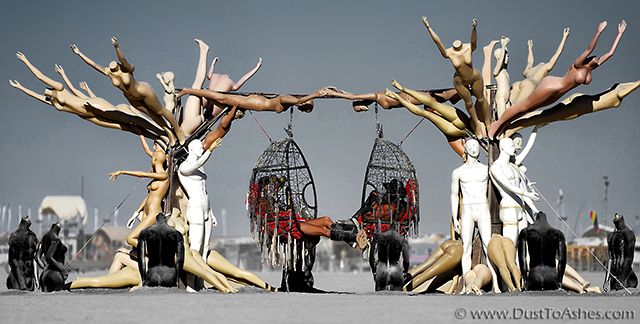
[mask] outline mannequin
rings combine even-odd
[[[467,272],[464,277],[466,285],[465,290],[466,294],[474,293],[477,295],[483,295],[481,288],[485,286],[491,282],[492,278],[490,270],[486,265],[482,264],[477,264],[473,269]]]
[[[287,110],[292,106],[298,106],[299,111],[307,112],[311,112],[313,108],[313,103],[312,99],[326,96],[330,88],[324,88],[319,90],[312,94],[304,96],[282,95],[269,96],[257,94],[250,94],[246,95],[242,94],[224,93],[212,90],[183,88],[178,95],[178,97],[188,94],[205,98],[212,102],[214,105],[224,107],[239,103],[239,108],[257,111],[274,111],[278,113]]]
[[[484,95],[484,87],[482,77],[479,71],[472,66],[472,53],[476,48],[477,35],[476,32],[477,21],[473,19],[472,26],[471,42],[463,44],[460,40],[454,41],[453,46],[447,49],[445,49],[439,37],[437,36],[428,23],[426,17],[422,18],[424,24],[443,57],[450,59],[455,69],[453,84],[459,95],[464,100],[466,109],[469,114],[474,132],[478,138],[484,138],[485,130],[490,124],[490,112],[489,105]],[[477,104],[481,111],[476,111],[471,95],[476,97]],[[471,87],[471,92],[468,88]]]
[[[501,39],[501,48],[495,50],[494,55],[496,61],[496,65],[493,71],[493,77],[495,78],[497,86],[497,90],[495,98],[496,106],[496,111],[498,118],[507,108],[507,104],[509,100],[510,86],[510,79],[507,70],[509,57],[506,45],[509,43],[510,39],[503,36]]]
[[[523,189],[523,180],[519,169],[515,164],[510,162],[511,158],[515,156],[515,147],[511,138],[504,138],[499,142],[500,154],[493,163],[490,169],[490,175],[493,182],[501,196],[500,207],[500,219],[503,224],[502,232],[503,236],[511,239],[516,244],[520,228],[519,223],[526,220],[533,224],[531,217],[522,209],[530,207],[525,202],[524,198],[528,198],[535,201],[539,201],[538,193],[533,192],[529,192],[525,185]]]
[[[18,51],[17,58],[24,62],[34,75],[40,80],[50,87],[46,89],[43,95],[37,93],[24,87],[15,80],[10,80],[10,84],[15,88],[19,89],[28,95],[44,103],[54,106],[57,110],[72,113],[99,126],[127,131],[137,135],[141,135],[156,140],[163,140],[160,138],[165,137],[165,132],[157,126],[144,118],[132,112],[131,107],[123,104],[114,106],[104,99],[93,96],[89,97],[73,87],[66,76],[61,66],[56,65],[56,71],[60,74],[71,91],[66,90],[63,84],[47,77],[43,74],[34,66],[30,63],[24,54]]]
[[[401,103],[385,94],[385,92],[379,92],[364,94],[353,94],[337,89],[330,87],[328,90],[327,97],[342,98],[350,100],[353,100],[352,106],[356,112],[361,112],[368,111],[368,106],[375,102],[383,108],[388,109],[403,107]],[[460,98],[455,89],[448,89],[446,90],[430,90],[426,91],[412,90],[418,93],[429,96],[433,99],[440,103],[448,101],[454,104],[459,101]],[[420,101],[408,95],[404,95],[401,93],[396,93],[396,95],[401,96],[406,101],[416,105],[420,104]]]
[[[517,242],[519,264],[522,275],[523,283],[524,290],[553,290],[561,288],[566,265],[566,246],[564,234],[559,230],[549,225],[545,212],[539,212],[534,223],[521,231]],[[527,263],[527,252],[530,257]],[[556,258],[557,260],[557,270],[556,267]]]
[[[459,155],[463,155],[464,151],[463,145],[461,139],[467,136],[465,130],[470,129],[469,124],[469,119],[465,113],[455,107],[443,104],[435,100],[431,96],[412,90],[406,89],[399,84],[396,80],[392,80],[391,84],[398,89],[410,96],[430,109],[422,109],[387,89],[384,94],[397,101],[404,106],[415,115],[424,117],[431,121],[447,138],[451,146]]]
[[[185,215],[190,224],[189,236],[191,249],[196,251],[205,257],[209,247],[209,243],[212,227],[216,225],[217,221],[211,210],[206,189],[206,181],[207,177],[203,167],[210,157],[212,150],[219,146],[222,138],[219,138],[205,151],[202,143],[198,138],[189,143],[188,148],[189,153],[185,161],[182,162],[178,170],[178,176],[181,183],[189,198]]]
[[[65,255],[67,251],[67,247],[63,244],[58,236],[60,229],[59,224],[53,224],[51,230],[44,235],[48,238],[43,237],[43,243],[40,247],[45,256],[46,264],[39,278],[40,284],[40,289],[44,292],[58,291],[64,289],[64,283],[68,276],[68,273],[64,266],[65,260]]]
[[[126,98],[132,106],[148,115],[154,121],[163,128],[169,137],[172,147],[176,139],[182,144],[184,141],[184,135],[182,131],[170,110],[162,106],[153,89],[147,82],[138,82],[134,79],[133,74],[135,67],[126,60],[119,47],[117,39],[114,36],[111,40],[115,48],[120,63],[113,61],[109,64],[109,67],[104,67],[94,62],[82,53],[75,44],[71,46],[72,51],[85,61],[90,66],[111,79],[113,85],[121,90]],[[167,122],[171,125],[172,129],[168,127]],[[166,123],[163,118],[167,121]]]
[[[455,269],[460,263],[463,252],[462,241],[458,240],[449,240],[444,242],[423,262],[419,265],[409,270],[405,279],[405,284],[404,291],[414,291],[422,285],[422,284],[435,277],[449,272]],[[453,293],[455,287],[447,293]],[[454,282],[457,282],[457,276],[455,276]]]
[[[193,96],[189,96],[186,101],[183,111],[183,120],[181,126],[186,136],[190,136],[205,120],[203,112],[203,107],[200,98]],[[207,55],[209,50],[209,46],[199,39],[195,39],[195,40],[199,47],[199,59],[195,79],[191,87],[197,89],[202,89],[206,75],[206,67]]]
[[[67,284],[67,289],[94,288],[116,288],[135,287],[130,290],[134,290],[141,282],[141,278],[140,273],[137,267],[131,267],[127,266],[113,273],[110,273],[106,275],[97,277],[87,277],[79,278]]]
[[[607,238],[609,255],[609,270],[605,276],[605,289],[618,290],[623,289],[623,287],[637,287],[638,281],[637,277],[632,267],[634,256],[634,252],[636,240],[634,232],[629,225],[627,225],[622,215],[616,213],[613,221],[615,228],[614,232],[609,233]]]
[[[402,291],[404,283],[404,275],[409,269],[410,259],[410,254],[408,241],[397,232],[397,223],[393,223],[387,232],[374,234],[371,243],[371,250],[369,256],[369,263],[371,267],[375,283],[375,291],[383,290]],[[402,256],[402,264],[399,263]]]
[[[539,124],[549,123],[557,121],[564,121],[574,119],[582,115],[607,109],[619,107],[623,99],[638,88],[640,85],[640,80],[635,82],[616,84],[609,89],[596,95],[574,94],[551,108],[545,110],[532,112],[506,126],[505,131],[505,136],[510,136],[515,132],[524,128]]]
[[[214,250],[209,250],[209,256],[206,263],[200,254],[195,250],[189,248],[189,225],[184,217],[177,208],[174,208],[171,216],[168,220],[168,224],[174,228],[183,235],[185,247],[185,255],[184,270],[189,272],[202,278],[224,293],[233,292],[238,291],[230,285],[228,281],[229,280],[247,285],[253,285],[266,290],[277,291],[276,289],[265,282],[256,275],[248,271],[239,268],[232,264],[222,256]]]
[[[55,222],[57,223],[52,224],[49,231],[43,235],[37,247],[36,258],[36,262],[40,268],[40,269],[44,269],[48,263],[46,258],[46,254],[50,247],[53,241],[59,234],[61,227],[60,222]]]
[[[559,57],[563,50],[566,41],[569,35],[569,28],[565,28],[563,32],[563,37],[556,51],[547,64],[542,62],[533,67],[534,60],[532,48],[533,46],[533,40],[528,40],[527,44],[528,48],[528,57],[527,64],[523,72],[524,80],[513,83],[510,97],[512,105],[518,104],[526,99],[535,89],[544,77],[546,77],[551,70],[555,65]]]
[[[503,280],[508,287],[510,292],[517,290],[521,290],[521,273],[516,264],[516,247],[512,240],[497,234],[492,234],[492,237],[488,245],[488,256],[493,264],[497,267]]]
[[[175,76],[173,72],[168,71],[161,73],[155,75],[159,80],[165,92],[163,97],[164,107],[168,110],[173,114],[175,110]]]
[[[471,268],[471,256],[473,241],[474,225],[477,225],[480,236],[482,240],[484,251],[488,255],[487,248],[491,235],[491,218],[489,210],[488,191],[489,176],[488,173],[488,167],[477,160],[480,152],[480,147],[478,141],[474,139],[469,139],[465,144],[467,156],[467,160],[463,165],[452,172],[451,193],[451,203],[452,217],[455,231],[461,235],[463,247],[463,253],[461,262],[462,266],[462,270],[465,275]],[[493,287],[495,292],[499,292],[495,271],[493,269],[489,260],[487,260],[488,265],[494,282]],[[460,209],[460,221],[458,221],[458,212]]]
[[[30,229],[31,223],[30,217],[28,216],[22,218],[17,228],[10,234],[8,244],[9,248],[8,259],[8,263],[10,271],[6,281],[6,285],[8,289],[16,289],[34,291],[36,286],[35,281],[34,263],[36,255],[37,241],[36,234]]]
[[[177,287],[184,260],[185,248],[182,235],[176,230],[167,224],[165,214],[158,213],[154,224],[142,230],[139,235],[139,239],[137,249],[137,254],[141,256],[146,254],[146,258],[142,257],[138,258],[138,265],[143,286],[150,286]]]
[[[250,71],[241,78],[237,83],[233,82],[229,76],[225,74],[224,75],[220,74],[214,73],[214,67],[218,60],[217,56],[213,61],[206,77],[209,81],[208,89],[220,92],[225,92],[236,91],[240,89],[244,83],[252,77],[260,68],[262,64],[262,58],[260,58],[258,63],[255,68]],[[211,103],[206,102],[206,107],[207,111],[211,111],[212,116],[217,116],[222,109],[222,108],[215,106]]]
[[[591,72],[610,58],[614,53],[618,43],[626,27],[626,23],[624,19],[618,27],[618,33],[609,52],[600,58],[593,56],[589,56],[595,48],[597,42],[600,35],[607,25],[606,21],[599,25],[597,32],[587,50],[575,61],[566,74],[562,77],[545,76],[540,83],[527,99],[519,103],[512,106],[501,116],[499,120],[492,124],[489,130],[489,138],[496,138],[510,122],[526,113],[551,104],[558,100],[568,92],[581,84],[590,84],[592,76]]]
[[[142,219],[138,225],[133,229],[126,239],[127,243],[136,248],[138,243],[138,236],[141,231],[152,224],[156,221],[154,216],[162,212],[162,202],[169,188],[169,179],[165,165],[166,159],[166,155],[157,145],[151,160],[152,168],[151,172],[135,171],[117,171],[109,174],[111,180],[115,181],[119,175],[124,174],[144,178],[150,178],[154,180],[146,187],[150,191],[144,201],[143,214]]]

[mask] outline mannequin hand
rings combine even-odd
[[[72,49],[73,53],[78,54],[80,54],[80,52],[78,48],[75,44],[71,44],[73,45],[70,45],[71,49]]]
[[[569,27],[566,27],[563,32],[563,37],[565,37],[565,38],[569,36],[570,31]]]
[[[208,150],[211,151],[216,148],[219,147],[222,140],[222,138],[219,138],[215,140],[211,145]]]
[[[118,47],[118,39],[117,41],[116,37],[112,37],[111,40],[112,44],[116,47]]]
[[[508,37],[502,36],[501,40],[501,44],[503,47],[507,45],[510,41],[510,39]]]
[[[604,21],[598,26],[597,33],[599,34],[603,32],[607,25],[607,23],[608,22]]]
[[[625,31],[627,24],[623,19],[622,22],[619,24],[618,29],[618,33],[621,34]]]
[[[216,57],[213,59],[212,65],[215,65],[219,59],[220,58]]]
[[[423,24],[424,24],[426,28],[430,28],[429,24],[426,17],[423,16],[422,18]]]
[[[126,226],[130,229],[132,228],[134,223],[136,219],[140,220],[140,215],[142,214],[136,211],[130,218],[127,222]]]
[[[86,82],[87,81],[83,81],[79,82],[79,84],[80,88],[86,91],[87,91],[88,86]]]
[[[159,73],[157,73],[156,76],[160,81],[164,83],[164,81],[161,74]]]
[[[21,52],[17,52],[16,55],[18,59],[24,62],[26,62],[26,56],[22,53]]]
[[[540,201],[540,199],[537,193],[533,192],[527,192],[525,191],[523,195],[524,196],[529,198],[536,202]]]
[[[21,86],[18,81],[14,80],[9,80],[9,81],[12,87],[13,86],[15,88],[20,88]]]
[[[474,19],[472,21],[472,27],[475,28],[477,27],[477,21],[478,20]]]
[[[115,172],[107,174],[110,176],[110,180],[114,181],[116,180],[118,176],[122,174],[122,171],[117,171]]]
[[[530,40],[528,40],[527,45],[530,50],[533,46],[533,42],[530,38]]]
[[[527,222],[530,224],[534,224],[534,222],[532,218],[528,213],[527,216]]]
[[[529,181],[528,186],[530,189],[531,190],[533,191],[535,184],[537,184],[537,182],[530,182]]]
[[[56,72],[60,74],[61,75],[65,74],[64,73],[64,70],[61,65],[55,64],[55,68]]]
[[[259,58],[259,62],[258,62],[257,66],[261,66],[262,64],[262,58]]]

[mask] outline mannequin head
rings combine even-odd
[[[116,61],[112,61],[109,65],[109,68],[111,72],[116,72],[120,70],[120,66]]]
[[[479,156],[480,148],[478,141],[474,139],[468,139],[465,144],[465,150],[468,156],[473,158],[477,158]]]
[[[515,154],[515,150],[514,141],[510,138],[504,138],[500,140],[499,145],[500,151],[510,156],[514,156]]]
[[[459,40],[455,40],[452,45],[455,50],[459,50],[462,46],[462,42]]]
[[[173,84],[175,80],[175,76],[173,72],[169,71],[167,72],[165,72],[161,73],[162,79],[164,83],[168,85]]]
[[[195,140],[194,140],[188,144],[188,148],[189,154],[194,154],[199,157],[200,155],[201,157],[204,152],[203,146],[201,140],[197,139]]]
[[[513,144],[516,150],[518,150],[522,149],[522,136],[521,134],[516,132],[511,137],[513,141]]]

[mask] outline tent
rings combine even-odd
[[[85,225],[87,220],[87,209],[84,201],[81,196],[46,196],[42,201],[38,212],[40,221],[44,215],[51,214],[55,214],[62,220],[66,221],[78,216],[82,217],[82,224]]]

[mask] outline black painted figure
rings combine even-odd
[[[46,260],[46,253],[51,245],[53,239],[59,235],[61,227],[60,222],[55,222],[57,223],[52,224],[49,231],[43,235],[38,245],[36,256],[36,261],[40,268],[40,269],[44,269],[48,263]]]
[[[636,240],[634,232],[629,225],[627,225],[622,215],[616,213],[613,222],[616,229],[607,236],[609,256],[609,268],[605,280],[605,289],[610,288],[610,290],[619,290],[625,287],[637,287],[638,281],[637,277],[632,268]]]
[[[376,291],[385,290],[402,291],[404,283],[404,278],[409,268],[410,263],[409,256],[409,245],[406,239],[397,232],[397,224],[392,224],[387,232],[380,233],[373,235],[370,254],[369,261],[374,277]],[[402,256],[402,264],[399,262]]]
[[[564,234],[559,230],[551,226],[547,220],[546,214],[539,212],[533,225],[527,227],[520,231],[518,238],[518,252],[519,264],[522,275],[524,290],[555,290],[562,287],[562,280],[566,266],[566,244]],[[527,250],[530,256],[530,260],[527,268]],[[557,270],[556,267],[556,258],[557,260]]]
[[[34,261],[36,253],[37,238],[34,232],[30,230],[31,222],[29,216],[22,218],[17,228],[10,234],[9,241],[9,251],[8,262],[11,270],[6,281],[7,288],[11,289],[28,290],[33,291],[35,288],[35,282]]]
[[[64,289],[64,283],[68,276],[68,272],[65,268],[65,255],[67,251],[67,247],[62,242],[58,236],[60,229],[60,225],[57,223],[52,225],[52,228],[44,235],[38,250],[38,255],[44,254],[44,269],[40,276],[40,287],[43,292],[50,292],[62,290]],[[41,260],[37,258],[38,263],[40,264]]]
[[[141,231],[138,238],[138,245],[137,250],[138,256],[147,255],[148,262],[142,257],[138,257],[138,263],[143,285],[148,286],[178,287],[179,275],[183,265],[185,249],[182,234],[172,227],[168,225],[164,214],[160,213],[156,217],[156,222],[152,225]]]

